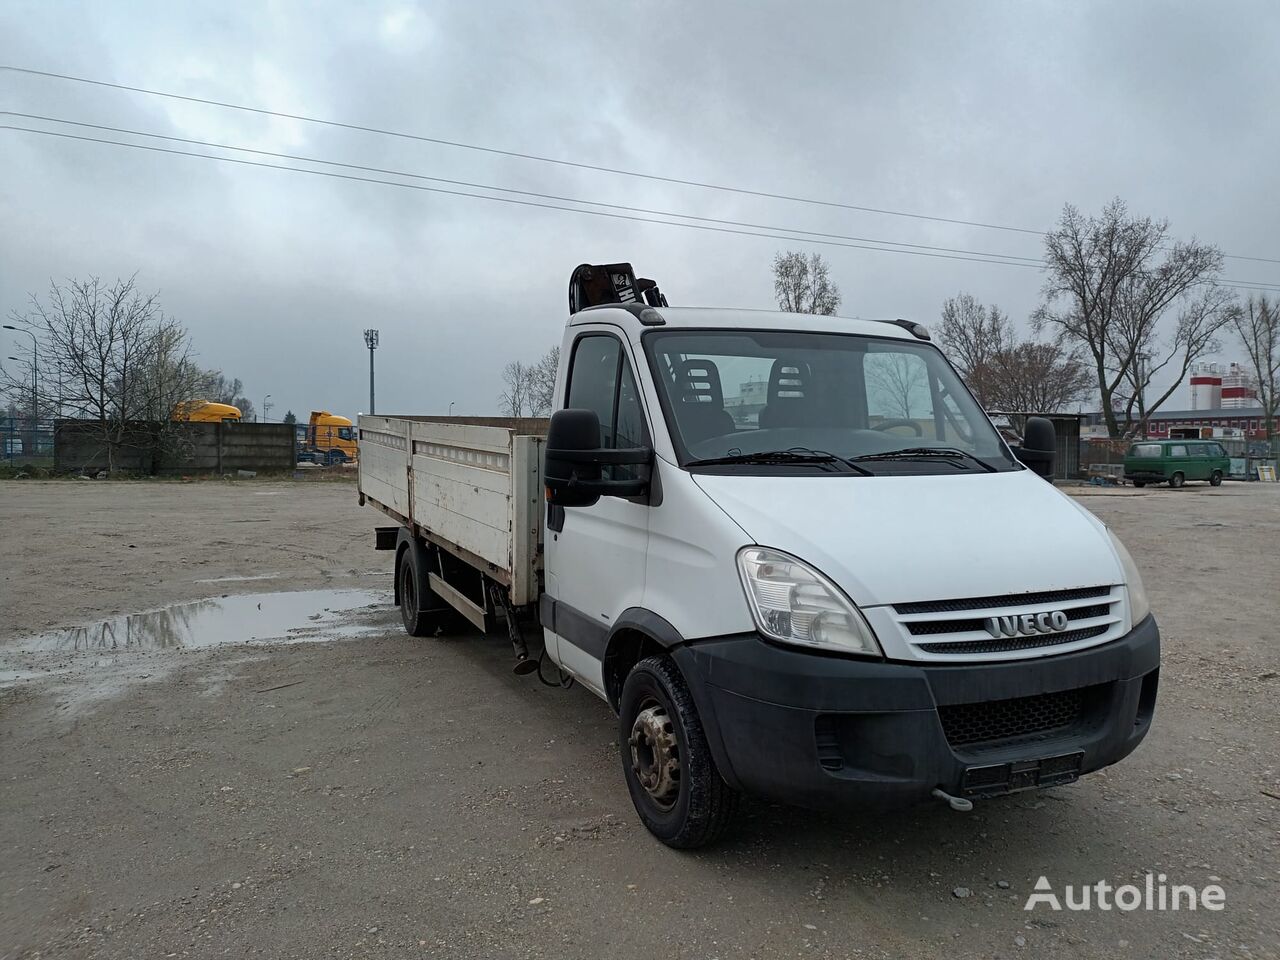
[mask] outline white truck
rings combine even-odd
[[[981,797],[1068,783],[1130,754],[1151,728],[1158,685],[1159,633],[1133,560],[1105,525],[1048,482],[1055,447],[1052,424],[1032,418],[1020,448],[1007,445],[919,324],[739,310],[670,308],[651,281],[637,280],[626,263],[575,270],[551,420],[361,416],[359,497],[396,521],[377,530],[377,547],[395,550],[395,595],[410,635],[431,635],[457,612],[483,631],[505,621],[521,673],[546,660],[608,702],[618,715],[621,767],[639,816],[652,833],[672,847],[700,847],[721,834],[744,792],[813,807],[899,806],[933,797],[964,810]]]

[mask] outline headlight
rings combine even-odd
[[[780,551],[757,547],[746,547],[739,551],[737,560],[746,595],[757,626],[763,634],[777,641],[833,651],[881,656],[881,650],[871,628],[857,609],[837,586],[808,564]]]
[[[1120,559],[1128,592],[1132,624],[1136,625],[1150,613],[1150,607],[1141,576],[1131,556],[1121,541],[1108,529],[1111,542]]]

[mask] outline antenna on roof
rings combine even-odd
[[[637,278],[630,262],[602,265],[581,264],[572,273],[569,284],[569,306],[571,315],[589,307],[610,304],[642,303],[655,307],[669,305],[653,279]]]

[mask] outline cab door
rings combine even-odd
[[[589,507],[549,507],[545,540],[546,589],[551,606],[550,623],[544,610],[543,619],[549,655],[563,668],[603,697],[602,661],[610,628],[620,613],[641,603],[645,584],[649,508],[644,498],[627,499],[605,496]],[[601,443],[606,449],[648,446],[648,433],[629,349],[615,327],[584,328],[571,342],[563,408],[594,410],[601,424]],[[606,466],[604,478],[625,479],[633,466]]]

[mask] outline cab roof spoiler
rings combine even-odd
[[[637,278],[630,262],[599,265],[581,264],[572,273],[569,284],[569,307],[571,315],[590,307],[617,304],[642,304],[654,307],[668,307],[668,302],[653,279]]]

